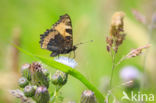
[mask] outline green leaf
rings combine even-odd
[[[15,45],[14,45],[17,49],[29,56],[35,59],[35,60],[39,60],[43,63],[51,67],[62,71],[69,74],[77,79],[83,83],[86,87],[94,92],[98,101],[100,102],[98,103],[104,103],[104,99],[105,99],[101,92],[86,79],[85,76],[84,76],[78,71],[77,70],[70,67],[66,65],[60,63],[52,59],[47,58],[36,55],[33,54],[27,51],[26,51],[19,47]]]

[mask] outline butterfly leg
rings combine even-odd
[[[54,57],[58,55],[58,53],[57,52],[53,52],[49,55],[52,57]]]
[[[75,59],[76,56],[75,51],[73,51],[74,55],[73,59]]]

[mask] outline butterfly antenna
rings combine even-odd
[[[83,44],[89,43],[94,41],[92,40],[85,42],[81,42],[75,45],[76,46]]]

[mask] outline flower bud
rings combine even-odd
[[[21,68],[22,76],[26,78],[28,78],[26,79],[30,81],[31,79],[31,74],[29,68],[30,68],[30,64],[24,64]]]
[[[35,92],[35,90],[33,86],[29,85],[30,86],[26,86],[24,89],[24,95],[28,97],[30,97],[34,96]]]
[[[57,70],[54,74],[51,79],[53,84],[56,85],[60,85],[60,86],[65,84],[67,81],[68,75],[65,73],[61,71]]]
[[[96,99],[93,92],[90,90],[85,90],[82,94],[81,99],[81,103],[97,103],[96,100]]]
[[[9,91],[10,93],[11,94],[17,98],[21,100],[21,102],[19,103],[35,103],[32,99],[25,96],[23,92],[24,91],[22,91],[18,89],[14,90],[11,90]]]
[[[32,63],[31,67],[30,67],[32,79],[31,83],[34,85],[41,86],[46,86],[48,89],[49,85],[49,80],[45,74],[44,74],[42,70],[43,70],[43,68],[41,64],[36,62],[35,62],[33,63]]]
[[[37,103],[49,103],[49,99],[50,99],[49,93],[46,87],[45,86],[41,86],[37,88],[35,93],[35,97],[34,98]]]
[[[22,88],[23,88],[30,83],[28,81],[25,77],[21,77],[18,81],[19,86]]]

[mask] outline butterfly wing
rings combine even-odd
[[[64,52],[62,51],[70,49],[73,45],[72,30],[71,20],[68,14],[64,14],[66,15],[60,16],[60,18],[52,27],[52,29],[48,30],[42,35],[41,34],[41,38],[40,45],[41,43],[41,48],[51,50],[49,51]]]
[[[54,29],[60,32],[60,35],[61,33],[63,37],[70,36],[72,36],[72,26],[70,16],[67,14],[66,14],[62,16],[61,15],[59,21],[52,26],[52,29]]]

